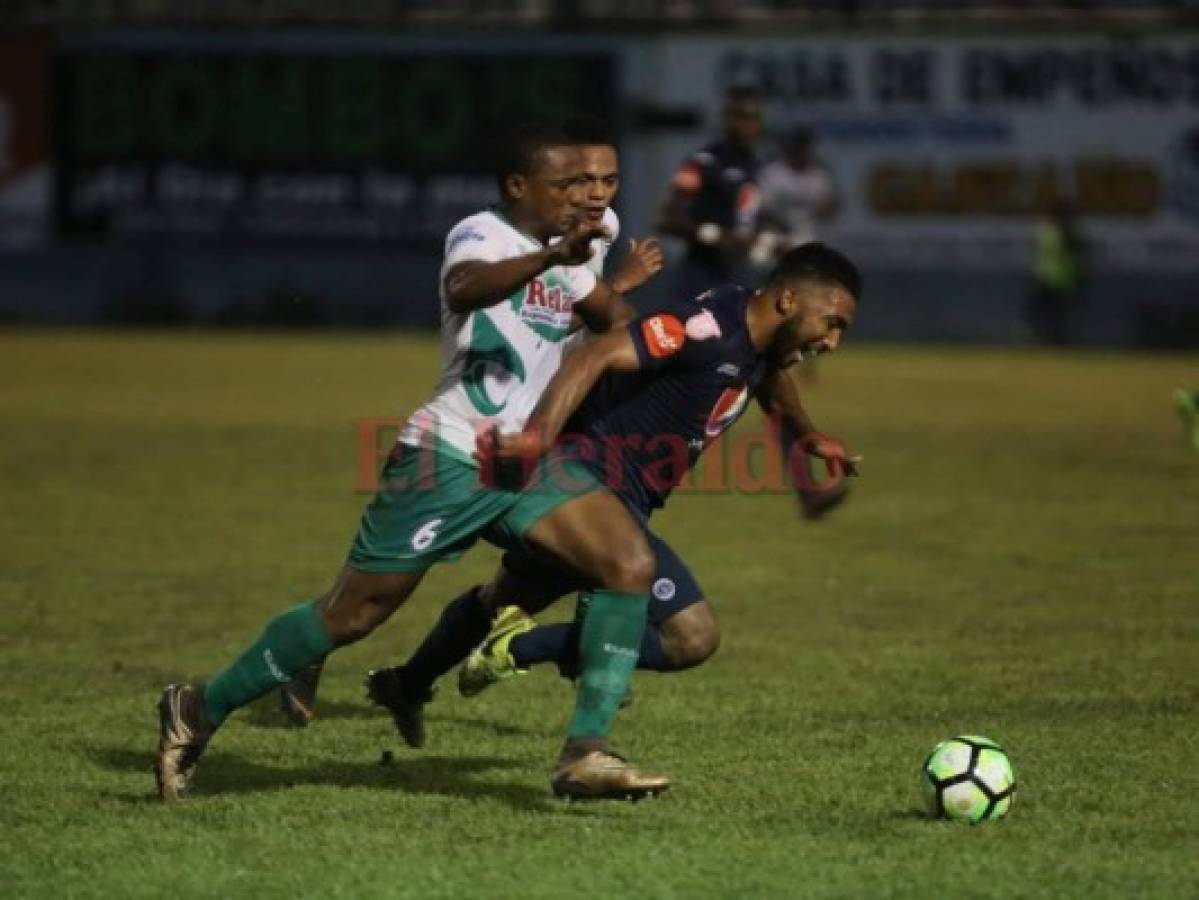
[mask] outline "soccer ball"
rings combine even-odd
[[[924,762],[921,779],[930,814],[934,816],[971,824],[1000,819],[1008,813],[1015,799],[1016,777],[1011,762],[1000,746],[988,738],[970,735],[957,737],[937,744]]]

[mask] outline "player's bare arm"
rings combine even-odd
[[[591,241],[606,234],[602,227],[577,221],[559,242],[526,255],[493,262],[474,260],[465,261],[454,266],[447,272],[445,279],[446,304],[452,312],[462,314],[494,305],[504,300],[546,270],[561,265],[579,265],[589,258]]]
[[[793,378],[784,369],[777,369],[763,380],[756,393],[756,398],[765,414],[777,420],[781,426],[788,430],[792,439],[803,442],[808,452],[822,459],[835,461],[841,465],[847,474],[857,475],[856,464],[861,458],[851,455],[843,442],[818,430],[803,406],[799,391]]]
[[[636,311],[624,298],[622,293],[601,279],[597,281],[595,290],[575,306],[575,313],[579,323],[593,333],[602,334],[626,324],[636,317]]]
[[[624,299],[624,295],[639,288],[662,270],[663,256],[660,244],[655,237],[642,240],[631,239],[627,257],[609,284],[600,279],[595,291],[576,306],[576,316],[571,331],[585,326],[594,333],[604,333],[627,324],[637,317],[637,310]]]
[[[490,433],[479,440],[481,455],[493,454],[498,459],[528,459],[539,455],[557,440],[570,416],[574,413],[602,375],[612,372],[636,372],[641,366],[632,340],[627,330],[621,329],[598,338],[570,356],[549,383],[523,431],[507,434]]]

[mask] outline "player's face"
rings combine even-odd
[[[588,145],[580,148],[582,175],[583,212],[589,222],[599,224],[602,220],[604,213],[610,206],[619,188],[620,183],[618,155],[614,147],[607,145]]]
[[[546,147],[536,154],[532,171],[511,184],[510,194],[524,222],[542,238],[563,234],[579,214],[582,204],[581,155],[577,147]]]
[[[787,308],[782,311],[790,316],[780,327],[770,348],[770,356],[773,364],[784,369],[806,357],[832,352],[837,349],[854,319],[856,305],[851,294],[840,285],[827,285],[809,282],[798,288],[787,288],[778,302]]]
[[[763,117],[761,104],[757,100],[741,99],[729,102],[725,106],[723,112],[724,127],[727,138],[740,147],[751,149],[757,144],[763,129]]]

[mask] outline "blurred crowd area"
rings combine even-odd
[[[335,23],[368,25],[487,26],[497,23],[519,27],[608,27],[621,23],[671,28],[725,25],[769,26],[828,24],[851,26],[879,24],[909,24],[916,27],[944,24],[957,28],[973,23],[1045,27],[1056,23],[1071,27],[1096,21],[1127,25],[1179,23],[1199,8],[1199,0],[1063,0],[1049,3],[1036,0],[727,0],[347,0],[334,4],[308,0],[5,0],[0,5],[10,22],[32,25],[94,24],[152,25],[188,23],[231,24]]]
[[[300,0],[140,0],[87,2],[0,0],[0,322],[436,327],[440,244],[453,222],[496,200],[489,146],[514,121],[587,115],[607,122],[620,149],[621,188],[615,203],[625,237],[663,236],[668,269],[634,298],[645,307],[722,278],[760,280],[783,249],[803,240],[825,240],[849,252],[867,274],[867,305],[859,332],[881,340],[1199,347],[1199,37],[1196,2],[789,2],[709,0],[356,0],[332,5]],[[736,139],[728,97],[748,90],[753,140]]]

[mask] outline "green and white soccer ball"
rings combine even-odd
[[[1009,811],[1015,799],[1016,777],[1011,761],[1000,746],[988,738],[970,735],[957,737],[937,744],[924,762],[921,779],[930,814],[936,817],[975,824],[1004,817]]]

